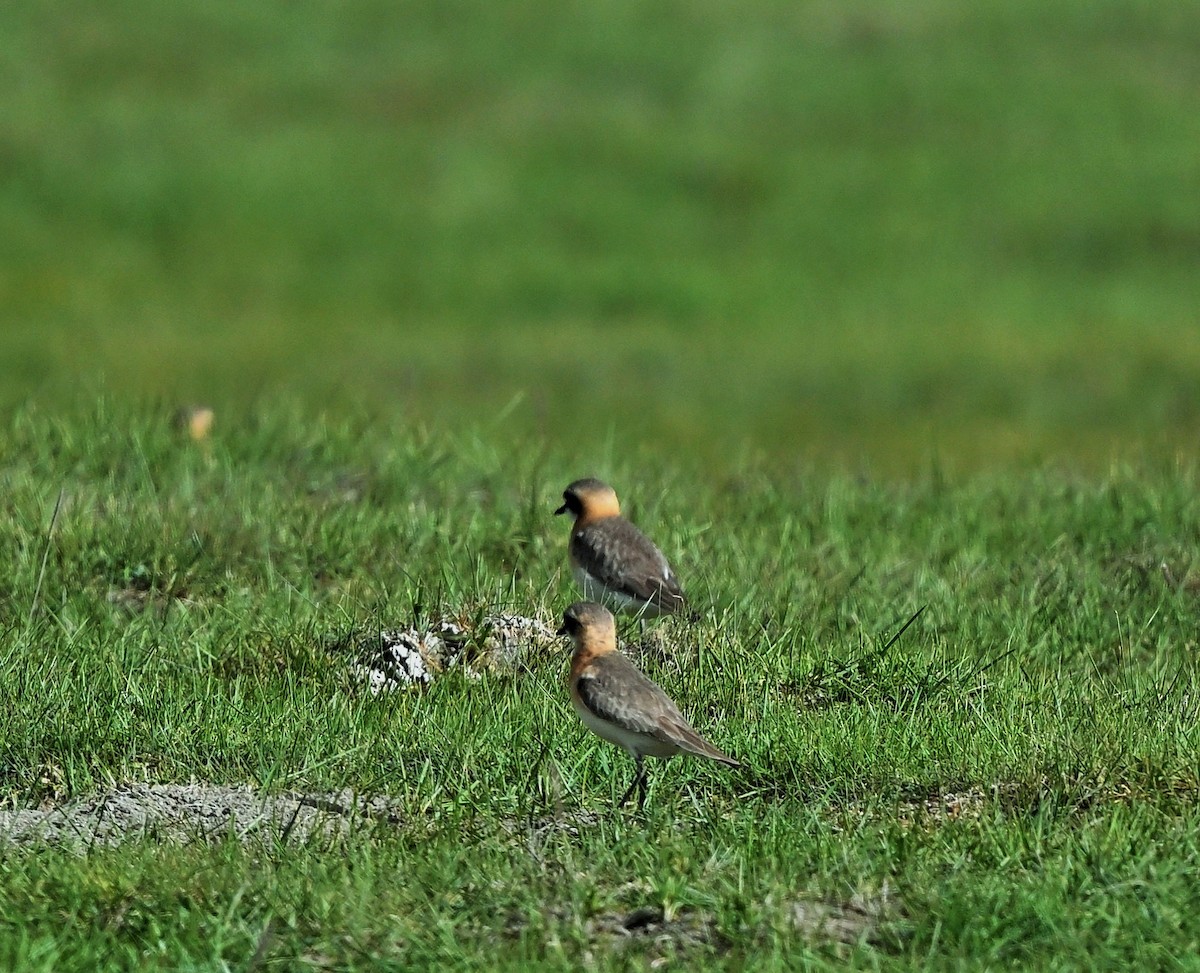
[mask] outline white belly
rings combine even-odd
[[[572,574],[585,599],[602,603],[616,611],[652,618],[663,614],[658,606],[613,589],[591,576],[582,566],[572,565]]]
[[[599,718],[572,696],[572,702],[577,714],[586,727],[602,739],[621,747],[634,756],[640,755],[667,758],[679,752],[676,746],[656,739],[648,735],[634,732]]]

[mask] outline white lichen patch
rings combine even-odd
[[[359,645],[362,660],[352,664],[351,670],[354,675],[365,680],[373,694],[411,684],[427,684],[432,681],[434,673],[440,667],[437,661],[442,651],[442,640],[434,633],[409,629],[380,632],[375,646],[368,643]]]
[[[393,691],[402,687],[428,684],[439,674],[453,667],[460,667],[469,675],[477,676],[483,672],[519,669],[554,646],[557,637],[552,629],[540,620],[506,612],[500,612],[469,620],[438,619],[421,628],[386,630],[370,636],[354,635],[339,641],[338,648],[349,648],[354,659],[349,670],[356,678],[365,682],[372,694]]]
[[[494,665],[516,667],[524,664],[531,654],[541,654],[555,645],[558,639],[554,629],[537,619],[504,612],[485,617],[479,631],[479,646],[484,657]]]

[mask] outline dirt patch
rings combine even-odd
[[[861,943],[879,944],[888,928],[903,916],[903,909],[887,883],[875,894],[857,894],[845,901],[798,899],[791,903],[787,911],[791,926],[803,939],[816,943],[831,942],[849,946]]]
[[[0,844],[52,844],[72,846],[82,851],[97,845],[114,845],[130,839],[147,838],[185,843],[221,839],[231,835],[242,841],[270,839],[301,843],[311,838],[341,835],[380,823],[400,824],[399,812],[387,797],[360,798],[348,791],[314,794],[290,793],[266,795],[244,787],[203,785],[135,784],[56,806],[0,811]]]
[[[619,949],[626,945],[635,945],[650,958],[652,967],[658,959],[664,960],[678,952],[706,947],[723,953],[730,945],[719,931],[713,918],[701,912],[683,912],[669,917],[659,906],[643,906],[626,913],[604,913],[593,916],[587,920],[586,929],[589,940],[595,944]]]
[[[727,951],[732,943],[719,931],[714,917],[705,912],[685,910],[670,915],[659,905],[644,905],[631,910],[595,913],[580,922],[564,907],[556,905],[547,909],[547,919],[553,924],[581,930],[584,941],[583,968],[608,968],[613,954],[634,953],[653,969],[665,966],[696,950],[720,953]],[[525,917],[514,915],[509,917],[505,932],[510,938],[522,935],[529,927]]]
[[[901,801],[898,807],[900,823],[907,825],[922,823],[937,823],[961,819],[978,819],[990,802],[1001,800],[1014,789],[1014,785],[996,784],[988,792],[979,786],[958,791],[946,792],[939,791],[916,798]]]

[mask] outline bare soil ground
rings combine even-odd
[[[27,844],[40,842],[73,846],[82,851],[96,845],[116,845],[130,838],[151,837],[185,843],[223,838],[232,834],[242,841],[265,837],[302,843],[312,837],[344,834],[356,827],[384,822],[394,824],[401,820],[386,797],[361,798],[347,791],[318,794],[292,793],[262,795],[249,788],[200,784],[135,784],[53,806],[0,811],[0,843]]]

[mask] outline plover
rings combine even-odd
[[[598,736],[627,750],[636,762],[635,778],[618,804],[622,806],[636,789],[639,793],[638,808],[644,804],[646,788],[644,758],[650,756],[666,759],[680,753],[704,757],[735,768],[741,764],[701,737],[665,692],[617,649],[615,618],[605,606],[590,602],[576,602],[564,612],[560,634],[569,635],[573,643],[569,683],[572,705],[584,725]]]
[[[573,576],[586,599],[601,602],[613,609],[645,619],[680,611],[687,601],[665,556],[640,530],[622,516],[615,491],[601,480],[586,478],[571,483],[563,493],[563,503],[555,512],[556,516],[570,512],[575,518],[568,546],[568,556]]]

